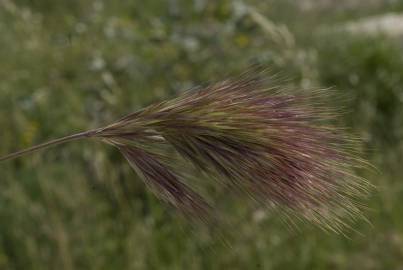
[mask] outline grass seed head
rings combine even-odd
[[[356,141],[334,123],[340,115],[321,101],[327,91],[321,90],[307,93],[281,90],[281,84],[268,81],[266,72],[248,72],[239,77],[226,80],[195,91],[189,91],[174,99],[159,103],[132,114],[103,129],[97,135],[109,143],[117,146],[130,163],[150,186],[164,199],[185,212],[201,216],[207,215],[211,208],[203,198],[183,183],[178,175],[162,160],[170,160],[161,149],[168,145],[183,158],[207,174],[218,175],[223,182],[250,195],[256,200],[268,206],[282,207],[284,213],[296,215],[338,231],[347,224],[345,219],[354,219],[360,215],[360,208],[355,200],[366,193],[367,182],[354,174],[354,168],[363,164],[353,153]]]
[[[186,214],[206,219],[213,209],[202,196],[191,187],[181,169],[177,169],[178,164],[190,164],[235,190],[242,191],[264,206],[274,207],[293,219],[302,217],[335,231],[341,231],[350,220],[361,216],[358,199],[365,194],[368,186],[365,180],[355,174],[354,169],[365,163],[354,156],[357,141],[336,124],[340,114],[322,101],[327,98],[328,91],[320,90],[307,92],[287,90],[284,84],[271,80],[266,71],[253,69],[238,77],[225,80],[194,91],[188,91],[173,99],[158,103],[131,114],[105,127],[76,134],[48,142],[2,157],[0,161],[17,157],[53,145],[84,138],[97,138],[118,148],[138,174],[157,195]]]

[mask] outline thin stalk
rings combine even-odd
[[[56,139],[37,145],[33,146],[29,148],[25,149],[12,153],[0,158],[0,163],[1,161],[10,160],[16,158],[29,153],[35,152],[42,149],[61,144],[85,138],[91,137],[94,133],[94,131],[90,130],[91,131],[87,131],[78,133],[60,138]]]

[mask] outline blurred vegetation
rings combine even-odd
[[[49,139],[108,123],[125,114],[199,84],[219,79],[242,71],[252,63],[261,63],[290,78],[292,83],[302,88],[321,87],[334,87],[348,98],[346,106],[345,124],[365,139],[364,152],[380,173],[363,172],[378,188],[368,202],[370,209],[365,213],[373,226],[364,222],[353,224],[357,232],[349,232],[347,237],[325,233],[313,226],[302,226],[300,231],[290,230],[272,214],[257,209],[253,213],[242,214],[242,209],[228,209],[229,215],[244,215],[233,229],[231,248],[214,239],[207,228],[186,229],[187,223],[148,192],[117,151],[93,142],[79,142],[13,161],[1,164],[0,191],[0,269],[355,269],[398,269],[403,264],[403,184],[401,180],[403,153],[403,64],[402,45],[403,35],[391,37],[383,33],[369,34],[348,32],[343,25],[365,17],[403,11],[403,2],[374,0],[368,1],[313,1],[309,0],[293,1],[242,1],[172,0],[168,1],[36,0],[0,0],[0,153],[4,154]]]

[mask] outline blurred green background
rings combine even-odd
[[[380,172],[362,172],[377,188],[367,202],[370,209],[365,213],[371,224],[360,222],[353,225],[358,232],[347,232],[348,237],[324,232],[314,226],[302,226],[299,231],[288,229],[275,215],[257,210],[246,215],[230,229],[234,231],[230,247],[214,239],[208,229],[194,228],[187,231],[185,222],[146,190],[142,183],[116,150],[96,142],[77,142],[13,161],[0,164],[0,269],[346,269],[403,269],[403,165],[403,53],[403,0],[294,0],[210,1],[206,0],[132,1],[72,0],[0,0],[0,155],[46,140],[108,123],[125,114],[204,82],[215,81],[242,71],[252,63],[261,63],[291,79],[291,83],[301,88],[333,87],[348,98],[345,105],[348,109],[343,122],[364,139],[364,154]],[[228,215],[237,215],[238,209],[230,209]]]

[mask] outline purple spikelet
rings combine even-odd
[[[282,207],[285,212],[294,213],[338,231],[344,223],[343,218],[356,217],[360,212],[354,201],[365,192],[366,182],[353,174],[352,169],[362,163],[351,154],[349,150],[355,142],[335,125],[329,125],[339,114],[320,103],[320,98],[323,93],[319,91],[304,94],[281,91],[277,85],[272,85],[264,78],[264,73],[256,74],[247,73],[239,78],[227,80],[196,91],[190,91],[177,98],[151,106],[141,111],[128,116],[100,131],[96,136],[104,138],[106,142],[116,145],[135,168],[140,171],[144,179],[158,187],[156,191],[164,197],[169,194],[168,201],[180,208],[185,207],[187,211],[201,211],[203,215],[208,208],[203,199],[183,184],[162,163],[158,162],[158,157],[151,158],[152,153],[160,152],[161,144],[167,144],[173,147],[181,156],[206,173],[221,175],[219,179],[246,192],[262,203]],[[131,145],[136,145],[138,150],[132,151]]]
[[[209,213],[209,205],[196,193],[180,180],[180,177],[165,164],[155,155],[140,148],[127,146],[118,147],[121,152],[131,165],[144,180],[148,187],[163,199],[184,212],[186,215],[198,215],[198,217],[203,217]]]
[[[226,80],[198,90],[188,91],[176,98],[150,106],[140,111],[131,114],[106,127],[86,132],[81,137],[98,138],[118,148],[131,165],[153,191],[160,197],[186,214],[206,218],[212,209],[204,199],[187,184],[185,178],[172,164],[185,161],[223,183],[248,194],[263,205],[278,208],[285,214],[305,218],[332,230],[340,231],[349,219],[354,219],[360,216],[360,208],[355,200],[366,193],[367,182],[354,174],[354,168],[361,166],[363,162],[354,157],[355,141],[334,123],[339,114],[324,104],[321,99],[327,94],[324,90],[307,92],[286,90],[279,84],[269,80],[266,73],[254,70],[236,78]]]

